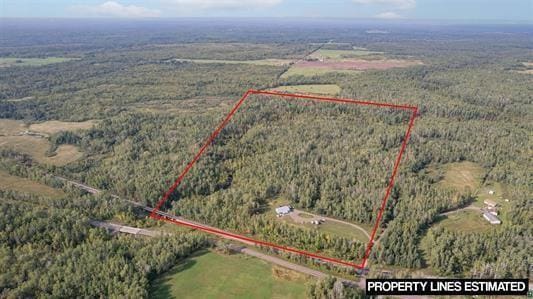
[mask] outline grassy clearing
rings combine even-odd
[[[469,190],[474,192],[480,187],[481,181],[484,171],[482,167],[475,163],[464,161],[466,162],[453,163],[446,165],[443,169],[444,171],[443,178],[440,183],[443,187],[447,188],[451,188],[463,192]]]
[[[66,194],[62,191],[48,186],[28,179],[16,176],[11,175],[4,171],[0,170],[0,190],[9,190],[21,192],[30,193],[37,195],[49,197],[54,198],[58,198],[63,196]]]
[[[49,157],[45,154],[50,145],[47,139],[31,136],[2,136],[0,139],[0,148],[6,148],[29,155],[39,163],[61,166],[68,164],[82,157],[83,154],[79,151],[77,147],[70,145],[60,145],[56,151],[56,155]]]
[[[281,198],[279,198],[271,202],[271,209],[265,213],[278,221],[282,221],[295,226],[306,229],[315,230],[327,234],[350,239],[354,239],[365,243],[369,241],[368,237],[361,231],[350,225],[327,220],[319,225],[315,225],[309,222],[307,223],[296,223],[291,217],[287,215],[279,218],[275,216],[274,209],[275,207],[292,204],[290,202]],[[311,213],[300,213],[299,216],[306,219],[320,218]],[[371,225],[353,223],[361,227],[369,233],[372,229]]]
[[[340,93],[341,89],[338,85],[334,84],[310,84],[306,85],[297,85],[283,86],[279,86],[272,89],[286,92],[301,93],[311,93],[329,95],[336,95]]]
[[[484,206],[484,200],[490,200],[497,203],[502,207],[506,207],[509,203],[505,201],[506,197],[506,188],[503,184],[495,182],[490,182],[483,186],[477,193],[476,201],[473,204],[480,207]],[[492,190],[492,194],[490,194]]]
[[[360,241],[364,243],[369,241],[368,237],[361,231],[349,225],[344,224],[336,222],[329,221],[325,221],[323,224],[319,225],[318,230],[324,233],[335,235],[342,237],[353,239]]]
[[[75,58],[58,57],[36,58],[24,58],[8,57],[0,58],[0,67],[23,66],[41,66],[51,64],[64,62],[69,61]]]
[[[5,119],[0,119],[0,148],[6,148],[30,155],[35,160],[40,163],[61,166],[65,165],[80,159],[83,155],[76,146],[70,145],[62,145],[57,148],[54,155],[50,156],[46,156],[46,151],[50,148],[50,144],[47,138],[39,136],[28,135],[22,134],[27,130],[44,135],[44,136],[56,133],[60,131],[73,131],[91,128],[97,121],[91,120],[84,122],[71,122],[49,121],[28,126],[20,121]]]
[[[5,119],[0,119],[0,136],[5,136],[19,134],[17,133],[22,132],[27,129],[27,125],[26,125],[22,122],[17,120]]]
[[[321,68],[301,67],[293,65],[285,72],[281,76],[281,78],[287,78],[291,76],[298,76],[298,75],[311,77],[312,76],[318,76],[331,73],[354,74],[358,74],[362,72],[358,70],[337,70]]]
[[[198,255],[181,262],[154,282],[149,297],[154,298],[304,298],[305,294],[307,279],[299,275],[292,275],[286,270],[281,271],[278,267],[274,267],[261,260],[241,255],[225,255],[205,250]]]
[[[46,121],[42,123],[31,124],[29,127],[30,130],[33,131],[46,134],[53,134],[57,133],[61,131],[71,131],[84,130],[92,128],[97,122],[94,120],[90,120],[83,122],[74,122],[52,121]]]
[[[434,226],[434,228],[441,227],[453,231],[460,231],[470,233],[477,233],[486,231],[491,228],[491,224],[484,219],[481,212],[479,211],[464,210],[462,211],[444,216],[444,219],[438,222]]]
[[[203,64],[213,64],[217,63],[226,64],[246,64],[264,66],[281,66],[286,65],[292,62],[292,60],[284,59],[271,59],[249,60],[224,60],[202,59],[178,59],[175,61],[183,61],[196,63]]]

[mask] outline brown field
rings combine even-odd
[[[47,121],[42,123],[32,124],[28,127],[32,131],[48,134],[53,134],[57,133],[61,131],[72,131],[89,129],[96,124],[96,120],[89,120],[84,122],[73,122],[51,121]]]
[[[55,198],[64,196],[66,194],[62,191],[48,186],[28,179],[16,176],[11,175],[4,171],[0,170],[0,190],[9,190],[27,193]]]
[[[315,61],[301,61],[295,64],[295,67],[306,68],[319,68],[335,70],[381,70],[400,67],[406,67],[416,65],[421,65],[423,62],[415,60],[411,61],[407,60],[389,59],[376,60],[354,59],[347,59],[345,60],[337,60]]]
[[[23,131],[27,129],[27,127],[23,122],[15,120],[7,119],[0,119],[0,136],[13,135]]]
[[[440,185],[445,188],[450,188],[459,191],[463,192],[468,190],[474,192],[480,188],[481,184],[481,180],[484,173],[484,169],[479,165],[472,162],[465,161],[463,162],[451,163],[444,166],[436,170],[432,170],[432,171],[440,173],[439,176],[442,176],[442,180],[440,181]]]
[[[6,148],[30,155],[34,159],[39,163],[48,164],[59,166],[62,166],[77,160],[82,157],[83,154],[78,150],[78,148],[72,145],[61,145],[56,151],[56,155],[48,158],[45,154],[50,145],[47,139],[33,136],[2,136],[0,139],[0,148]]]

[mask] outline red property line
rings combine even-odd
[[[349,266],[360,269],[365,267],[367,261],[374,243],[374,239],[387,203],[389,197],[394,184],[398,168],[418,112],[418,108],[415,106],[404,105],[347,99],[287,93],[275,91],[264,91],[249,89],[240,99],[211,135],[207,138],[197,154],[195,155],[172,185],[155,206],[150,215],[151,218],[186,226],[220,236],[224,236],[251,244],[265,246],[314,258],[345,266]],[[319,101],[372,106],[408,110],[412,111],[408,128],[402,142],[401,148],[395,162],[393,172],[390,178],[374,227],[361,264],[357,264],[289,247],[283,246],[268,242],[257,240],[244,236],[222,230],[165,217],[160,216],[158,213],[163,204],[167,201],[170,195],[180,184],[185,176],[199,159],[206,149],[220,133],[250,94],[256,94],[294,98],[301,98]]]

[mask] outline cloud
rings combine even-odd
[[[387,5],[395,7],[395,8],[404,9],[414,8],[416,4],[416,0],[351,0],[355,3],[359,4],[372,5],[372,4],[377,5]]]
[[[384,13],[380,13],[376,15],[375,14],[375,18],[384,19],[399,19],[403,18],[402,16],[394,12],[382,12]]]
[[[236,9],[259,8],[272,7],[282,2],[282,0],[167,0],[164,2],[188,9],[210,9],[214,8],[225,9]]]
[[[108,17],[131,18],[148,18],[159,17],[161,13],[158,9],[149,9],[141,6],[131,5],[123,5],[117,2],[113,1],[108,1],[101,4],[93,6],[85,5],[80,5],[71,7],[71,9],[74,13],[79,14],[84,16],[101,17]]]

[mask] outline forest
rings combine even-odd
[[[334,84],[340,86],[340,97],[418,106],[419,113],[372,251],[369,266],[399,268],[446,277],[527,277],[533,254],[533,181],[532,177],[533,77],[516,66],[533,61],[532,38],[524,27],[510,25],[499,29],[511,33],[498,35],[492,26],[457,26],[426,28],[390,25],[390,35],[367,34],[368,25],[338,22],[325,26],[294,22],[277,26],[261,23],[239,26],[221,21],[208,27],[176,20],[182,26],[154,23],[155,31],[134,23],[85,24],[57,32],[59,25],[16,24],[13,20],[1,38],[0,57],[36,58],[51,57],[69,58],[56,63],[2,67],[0,74],[0,118],[32,124],[53,120],[72,122],[95,120],[95,125],[83,130],[58,132],[45,137],[50,146],[42,150],[52,156],[61,145],[74,145],[84,157],[62,166],[37,163],[31,154],[0,140],[0,171],[65,191],[66,196],[55,198],[0,187],[0,203],[4,217],[0,218],[0,297],[16,298],[23,297],[148,297],[151,283],[180,260],[211,246],[211,235],[182,229],[170,236],[151,239],[114,235],[88,225],[89,219],[119,219],[135,226],[160,227],[141,211],[110,196],[115,194],[153,207],[245,90],[309,84]],[[172,195],[164,210],[189,219],[257,238],[350,261],[360,261],[366,244],[357,240],[298,227],[273,217],[272,208],[281,200],[305,211],[372,227],[408,124],[409,114],[403,111],[321,103],[256,95],[250,98]],[[382,53],[391,59],[418,59],[421,65],[349,73],[333,72],[310,75],[282,76],[292,65],[227,64],[222,61],[273,59],[296,61],[325,46],[329,49],[363,48]],[[502,185],[501,223],[475,233],[444,227],[443,213],[477,205],[483,185]],[[474,188],[458,188],[446,184],[446,170],[452,163],[471,162],[481,169]],[[360,297],[356,290],[336,288],[333,277],[308,287],[309,298]],[[96,197],[66,185],[54,176],[63,176],[107,191]],[[297,257],[272,252],[294,261],[323,267]],[[327,267],[329,272],[349,275],[355,272]],[[222,60],[218,63],[194,63],[194,59]]]

